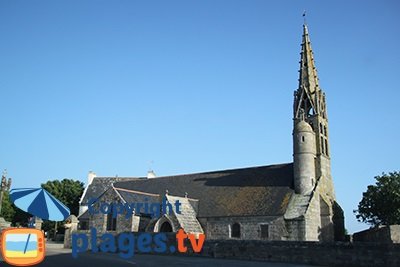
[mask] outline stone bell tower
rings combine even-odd
[[[304,23],[301,49],[301,53],[298,88],[294,93],[293,119],[294,123],[293,132],[293,156],[294,186],[295,192],[288,210],[285,215],[289,240],[331,241],[336,240],[342,240],[344,235],[344,224],[343,211],[337,203],[335,196],[331,173],[328,122],[325,92],[320,88],[307,26]]]
[[[311,189],[321,177],[325,177],[331,182],[330,153],[328,127],[328,122],[325,93],[320,88],[312,50],[307,25],[303,24],[303,33],[301,49],[301,55],[299,75],[299,85],[294,94],[294,112],[293,116],[294,124],[293,138],[294,144],[294,171],[295,177],[296,193],[309,193]],[[329,198],[335,199],[334,193],[333,184],[328,192]],[[314,172],[311,170],[314,166]]]

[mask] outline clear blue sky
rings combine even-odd
[[[12,187],[36,187],[49,179],[75,178],[86,182],[87,171],[92,170],[101,176],[144,176],[153,160],[153,170],[160,176],[213,170],[292,162],[292,110],[293,92],[297,87],[302,27],[302,13],[305,8],[321,86],[327,94],[333,176],[338,200],[345,210],[347,228],[351,232],[368,227],[356,222],[353,213],[367,186],[374,182],[373,176],[400,169],[399,115],[400,17],[399,1],[257,1],[213,0],[191,1],[61,1],[0,1],[0,95],[1,103],[0,126],[0,169],[6,169],[14,181]]]

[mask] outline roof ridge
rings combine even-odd
[[[140,191],[133,190],[122,188],[115,187],[113,186],[114,189],[117,190],[129,192],[134,193],[146,195],[153,196],[161,196],[158,194],[149,193]]]
[[[111,176],[97,176],[92,179],[99,179],[97,178],[102,179],[139,179],[142,177],[123,177],[117,176],[119,177]]]
[[[219,170],[211,171],[197,172],[181,174],[170,175],[162,176],[158,176],[155,178],[151,179],[147,179],[145,180],[150,180],[162,178],[174,177],[181,176],[179,177],[185,176],[200,175],[205,174],[209,174],[225,172],[233,171],[237,171],[249,169],[253,169],[270,167],[275,166],[280,166],[293,164],[293,162],[288,162],[286,163],[282,163],[266,165],[262,165],[250,167],[244,167],[228,169]]]

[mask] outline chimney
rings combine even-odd
[[[86,185],[90,185],[95,177],[97,177],[96,173],[92,172],[94,171],[89,171],[88,176],[88,184]]]
[[[147,178],[149,179],[156,178],[156,175],[154,171],[153,170],[149,170],[147,173]]]

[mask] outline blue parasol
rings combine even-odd
[[[68,207],[67,207],[43,188],[20,188],[18,189],[12,189],[10,192],[10,198],[13,203],[19,208],[29,213],[42,219],[50,220],[55,221],[61,221],[66,219],[70,215],[70,211]]]

